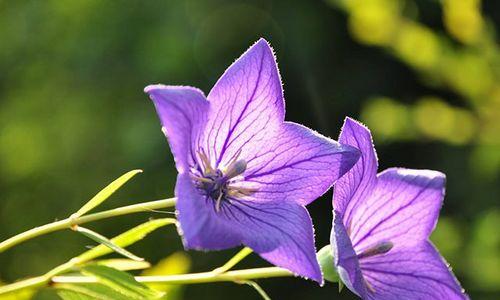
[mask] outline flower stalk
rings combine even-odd
[[[65,219],[40,226],[29,230],[14,236],[0,243],[0,253],[1,253],[14,246],[31,239],[46,234],[65,229],[69,229],[73,226],[118,216],[141,212],[151,211],[152,210],[166,208],[175,206],[176,198],[165,199],[152,201],[136,204],[121,207],[100,212],[77,217],[70,217]]]
[[[176,275],[156,276],[135,276],[136,281],[143,283],[152,283],[175,284],[183,285],[188,284],[194,284],[218,282],[243,282],[249,280],[270,278],[283,277],[289,277],[294,276],[290,271],[277,267],[267,267],[263,268],[255,268],[230,271],[222,273],[210,272],[206,272]],[[96,281],[95,277],[83,276],[56,276],[52,278],[51,282],[55,284],[60,283],[71,283],[75,284],[84,283],[95,283]]]
[[[215,269],[212,272],[221,274],[228,271],[232,268],[242,260],[253,252],[253,250],[247,247],[245,247],[222,266]]]

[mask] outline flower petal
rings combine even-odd
[[[233,202],[229,209],[230,222],[229,226],[239,228],[243,243],[274,265],[285,268],[300,276],[314,280],[322,284],[323,278],[316,256],[314,241],[313,225],[310,216],[305,208],[294,203],[254,202],[240,200]]]
[[[272,50],[264,39],[260,39],[229,67],[208,95],[208,99],[210,103],[210,111],[205,135],[201,146],[212,160],[216,167],[225,166],[235,157],[240,149],[242,157],[253,152],[262,145],[262,141],[273,136],[273,132],[278,129],[284,119],[284,104],[282,86],[278,70]]]
[[[293,201],[305,206],[325,193],[337,179],[350,169],[359,158],[359,151],[353,147],[342,145],[311,130],[301,125],[289,122],[282,123],[278,136],[264,144],[247,159],[248,168],[245,174],[245,182],[258,191],[253,194],[254,199],[278,201],[282,203],[284,200]]]
[[[227,221],[219,216],[215,210],[211,199],[201,194],[193,184],[192,180],[188,174],[180,173],[177,178],[175,193],[177,200],[176,206],[178,218],[180,225],[179,231],[183,239],[184,247],[188,249],[209,250],[217,250],[229,248],[237,246],[241,244],[241,239],[238,232],[232,227],[227,225]]]
[[[369,292],[369,299],[462,299],[468,298],[461,288],[459,283],[448,267],[447,264],[431,243],[427,241],[423,241],[418,245],[408,248],[401,248],[397,250],[392,250],[383,255],[375,256],[367,258],[361,260],[361,267],[366,280],[373,291]]]
[[[376,153],[374,148],[370,131],[362,124],[350,118],[346,118],[339,137],[339,142],[348,145],[355,147],[361,151],[361,157],[357,162],[352,169],[339,179],[334,188],[333,205],[334,209],[344,215],[344,223],[347,227],[351,224],[352,214],[372,190],[376,180],[376,174],[378,166]]]
[[[392,168],[386,170],[378,175],[376,187],[365,199],[353,213],[353,219],[357,221],[352,226],[350,236],[356,252],[360,253],[378,243],[388,240],[394,244],[394,249],[404,247],[427,240],[430,234],[435,227],[444,196],[445,175],[436,171]]]
[[[204,95],[200,90],[192,87],[155,85],[145,87],[145,91],[153,101],[163,127],[162,128],[168,139],[176,164],[177,170],[181,173],[185,172],[189,169],[189,165],[193,165],[195,161],[194,151],[197,151],[197,145],[193,144],[203,128],[206,121],[209,104]]]
[[[334,262],[339,275],[342,281],[349,289],[360,297],[364,298],[366,294],[366,285],[359,265],[359,261],[354,250],[346,229],[343,223],[343,217],[341,213],[334,211],[333,216],[332,229],[330,239],[333,252]]]

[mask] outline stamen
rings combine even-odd
[[[377,255],[384,254],[388,252],[392,249],[394,245],[392,242],[388,241],[383,241],[357,255],[358,259],[369,257]]]
[[[223,194],[224,193],[220,193],[216,201],[215,208],[216,212],[219,212],[220,211],[220,207]]]
[[[214,181],[212,180],[207,178],[201,177],[194,175],[191,174],[190,177],[195,180],[200,182],[211,183]]]
[[[198,151],[197,152],[202,162],[203,166],[203,171],[205,174],[209,174],[214,173],[214,170],[211,165],[208,157],[205,153],[203,149],[202,149]]]
[[[233,178],[237,176],[243,174],[247,167],[247,165],[246,161],[242,159],[242,160],[235,161],[230,164],[226,169],[224,173],[224,175],[228,178]]]
[[[227,192],[230,197],[247,196],[248,196],[258,191],[258,189],[254,188],[236,187],[232,186],[228,186],[228,192]]]

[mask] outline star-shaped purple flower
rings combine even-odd
[[[342,145],[298,124],[284,121],[285,112],[282,85],[272,50],[266,41],[261,39],[228,68],[206,98],[200,90],[190,87],[154,85],[146,87],[145,91],[149,94],[154,103],[175,159],[176,167],[179,173],[175,190],[180,231],[185,248],[209,250],[225,249],[243,244],[251,248],[271,263],[288,269],[296,274],[322,282],[322,275],[316,258],[312,223],[305,206],[326,192],[336,180],[351,168],[359,157],[359,151],[352,147]]]
[[[466,299],[467,297],[445,261],[428,239],[436,224],[444,196],[445,175],[437,171],[391,168],[377,174],[378,163],[370,132],[366,127],[347,117],[338,142],[353,146],[361,150],[362,156],[353,168],[336,183],[333,198],[334,216],[331,241],[336,268],[342,280],[349,289],[364,299]]]

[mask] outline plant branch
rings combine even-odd
[[[74,268],[86,263],[94,259],[110,253],[112,250],[106,245],[101,244],[87,251],[82,254],[71,259],[65,263],[54,268],[43,275],[23,280],[6,285],[0,287],[0,299],[1,295],[19,291],[23,289],[31,289],[45,286],[50,283],[53,277],[70,271]],[[170,224],[176,224],[176,219],[166,218],[162,219],[151,220],[145,223],[139,225],[113,238],[109,242],[119,247],[125,247],[134,243],[141,239],[150,232],[162,226]]]
[[[14,236],[0,243],[0,253],[16,245],[33,238],[56,231],[70,228],[75,225],[78,225],[90,222],[113,217],[140,212],[144,212],[164,208],[175,206],[176,198],[170,198],[131,205],[117,208],[73,218],[71,217],[58,221],[34,228]]]
[[[176,275],[156,276],[136,276],[135,279],[139,282],[146,283],[182,284],[180,285],[230,281],[228,282],[244,282],[249,280],[280,277],[289,277],[294,276],[290,271],[277,267],[267,267],[265,268],[258,268],[238,270],[230,271],[223,273],[206,272]],[[52,278],[52,283],[95,283],[96,281],[95,277],[81,276],[56,276]]]

